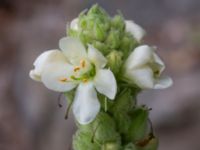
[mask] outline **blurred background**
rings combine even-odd
[[[145,28],[148,33],[144,41],[151,45],[155,45],[159,48],[158,53],[166,63],[167,67],[165,73],[170,75],[174,80],[174,86],[166,90],[146,91],[139,96],[139,100],[141,104],[146,104],[154,109],[151,112],[151,118],[157,135],[160,139],[160,145],[159,150],[200,150],[200,44],[200,0],[107,0],[0,0],[0,150],[71,150],[72,135],[76,129],[71,113],[68,120],[64,120],[66,102],[63,97],[61,101],[64,107],[59,109],[57,104],[58,94],[47,89],[43,85],[33,81],[28,76],[29,70],[33,68],[32,64],[36,57],[45,50],[58,48],[58,40],[65,35],[66,23],[69,22],[79,14],[83,9],[88,8],[93,4],[98,3],[113,16],[119,8],[126,19],[133,20]]]

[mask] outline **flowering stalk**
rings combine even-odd
[[[30,77],[35,80],[43,83],[48,88],[55,91],[62,92],[68,97],[69,103],[72,104],[72,108],[78,129],[73,138],[73,146],[74,150],[156,150],[158,146],[158,139],[154,136],[152,125],[149,119],[149,113],[150,109],[146,106],[141,106],[137,104],[137,94],[145,89],[163,89],[172,85],[172,80],[168,77],[161,77],[161,74],[166,66],[155,52],[155,48],[147,45],[142,45],[141,41],[146,32],[140,26],[129,20],[125,20],[121,14],[111,17],[101,8],[96,4],[92,8],[82,13],[67,26],[67,37],[62,38],[59,43],[60,50],[50,50],[43,53],[38,57],[34,63],[35,68],[30,71]]]

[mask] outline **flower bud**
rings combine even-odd
[[[105,55],[107,55],[109,53],[109,49],[107,45],[106,44],[95,40],[96,41],[92,41],[94,42],[92,43],[94,47],[100,51]]]
[[[137,41],[135,41],[133,37],[129,33],[125,33],[123,37],[122,36],[121,41],[119,49],[122,51],[123,51],[125,59],[126,58],[127,58],[132,50],[136,47],[137,47],[138,44]]]
[[[107,65],[115,75],[116,74],[120,71],[120,69],[123,62],[122,59],[123,54],[122,52],[113,50],[113,51],[108,54],[107,57]]]
[[[134,100],[132,96],[132,92],[131,89],[123,89],[122,91],[116,99],[115,103],[111,110],[114,116],[116,123],[117,129],[119,132],[119,133],[123,135],[123,141],[129,142],[127,141],[129,141],[128,137],[129,138],[130,130],[130,126],[132,122],[131,123],[131,118],[128,114],[133,108],[134,104]]]
[[[113,18],[111,23],[112,27],[118,30],[123,31],[125,30],[125,25],[124,18],[120,15],[115,15],[117,16],[113,16],[115,17]]]
[[[96,22],[94,29],[94,31],[95,39],[96,39],[100,41],[103,41],[105,39],[106,35],[106,33],[103,29],[102,25],[101,24],[97,24]]]
[[[132,120],[129,130],[129,139],[132,141],[137,141],[142,139],[146,137],[147,136],[148,128],[148,118],[149,110],[145,107],[139,107],[135,109],[132,113],[131,118],[132,116]]]
[[[120,31],[112,29],[109,33],[107,38],[105,42],[107,43],[105,44],[108,44],[111,50],[112,49],[118,49],[120,45],[120,39],[121,41],[120,37],[121,39],[120,35]]]
[[[107,114],[103,112],[100,112],[99,114],[93,123],[93,127],[96,131],[95,130],[94,141],[97,140],[99,144],[100,143],[102,144],[109,141],[119,142],[120,140],[120,136],[117,132],[116,130],[116,126],[114,120]]]
[[[73,148],[76,150],[101,150],[100,146],[96,143],[91,140],[92,139],[92,135],[87,133],[81,132],[79,129],[73,137]]]

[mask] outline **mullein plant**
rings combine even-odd
[[[56,49],[46,51],[37,57],[34,63],[34,69],[30,71],[30,77],[35,80],[43,83],[48,89],[63,93],[68,101],[68,110],[71,108],[76,119],[78,129],[73,138],[73,150],[156,150],[158,147],[158,139],[155,137],[149,115],[151,109],[144,105],[137,105],[137,96],[141,91],[149,89],[163,89],[171,86],[173,82],[170,77],[160,76],[165,68],[164,63],[156,53],[156,47],[150,46],[140,43],[145,34],[144,29],[130,20],[125,20],[121,13],[118,14],[113,17],[109,16],[106,11],[97,5],[93,5],[89,10],[84,11],[67,25],[67,36],[63,38],[59,41],[59,46],[60,50]]]

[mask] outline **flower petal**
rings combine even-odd
[[[101,69],[97,71],[94,81],[94,84],[98,92],[105,95],[106,96],[110,99],[114,99],[117,91],[117,84],[114,76],[112,72],[108,69]]]
[[[53,64],[49,64],[42,73],[41,78],[42,81],[46,87],[52,90],[60,92],[64,92],[72,90],[78,84],[72,81],[71,81],[70,77],[73,73],[73,68],[70,64],[66,63],[51,63]]]
[[[146,33],[144,29],[142,27],[130,20],[126,20],[125,23],[126,27],[126,31],[131,33],[135,39],[139,42],[140,42],[142,38],[143,38]]]
[[[74,65],[78,65],[79,64],[81,59],[86,58],[86,50],[83,44],[78,39],[70,37],[65,37],[61,39],[60,38],[59,45],[60,49],[61,49],[70,62],[71,63]]]
[[[158,67],[159,73],[160,75],[162,73],[165,68],[165,64],[164,63],[156,53],[154,53],[153,56],[154,60]]]
[[[77,18],[76,18],[72,20],[70,24],[70,28],[74,30],[78,30],[78,23],[79,19]]]
[[[173,85],[173,80],[169,77],[162,77],[164,78],[160,78],[160,79],[156,81],[156,83],[154,87],[154,89],[164,89],[169,87]]]
[[[153,59],[153,48],[147,45],[142,45],[137,47],[136,47],[130,55],[126,61],[125,65],[127,69],[131,69],[141,67],[146,64],[152,61]]]
[[[90,82],[88,83],[81,83],[78,87],[76,91],[76,92],[73,104],[73,112],[76,118],[80,124],[87,124],[93,121],[98,113],[100,109],[100,104],[98,100],[96,92],[92,83]]]
[[[126,76],[130,79],[137,85],[141,88],[144,89],[150,89],[154,87],[154,79],[152,70],[148,67],[143,67],[143,68],[132,70],[127,70]]]
[[[106,65],[107,61],[106,59],[100,51],[99,51],[91,45],[88,44],[88,57],[92,63],[94,63],[96,67],[101,68],[102,68]]]
[[[31,70],[29,74],[31,78],[37,81],[38,81],[42,80],[39,78],[41,78],[41,74],[44,69],[49,63],[60,62],[67,62],[67,59],[66,58],[61,51],[57,50],[49,50],[44,52],[38,56],[33,64],[35,68],[32,70]]]

